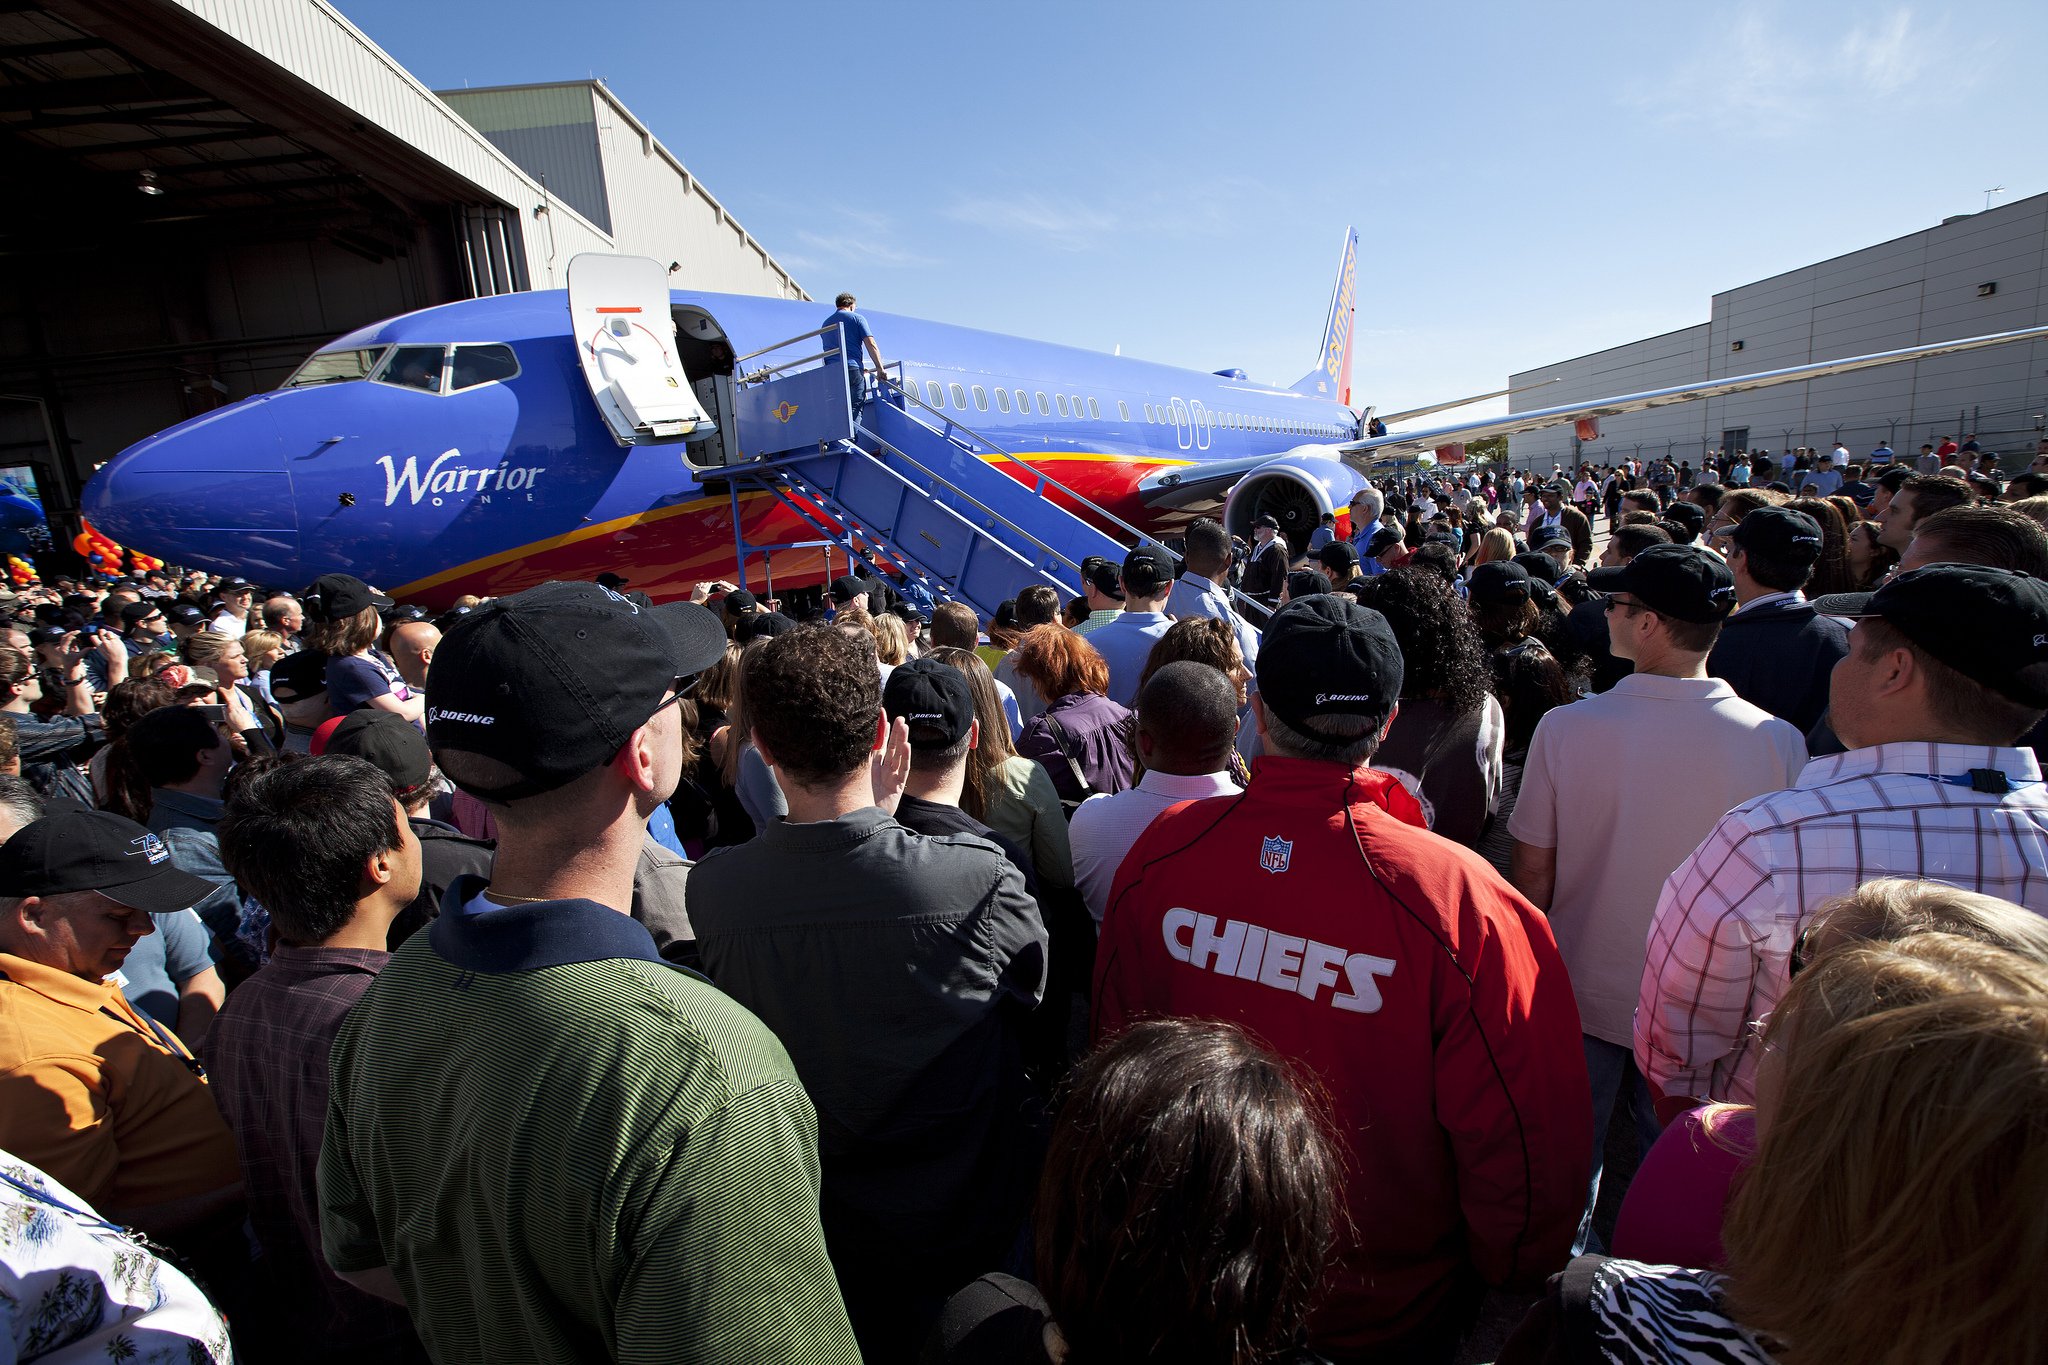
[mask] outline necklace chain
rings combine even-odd
[[[502,902],[517,903],[540,903],[554,898],[546,897],[535,897],[519,896],[497,892],[493,886],[487,884],[485,894],[492,899]]]

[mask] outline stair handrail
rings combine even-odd
[[[1056,488],[1096,515],[1122,529],[1140,543],[1152,544],[1165,550],[1163,542],[1133,526],[1074,490],[1045,474],[976,431],[925,401],[916,391],[914,385],[899,378],[899,390],[912,402],[939,417],[941,421],[966,433],[990,452],[999,455],[1024,469],[1040,482],[1035,490],[1042,498],[1045,486]],[[1272,609],[1233,586],[1228,589],[1232,603],[1252,608],[1260,622],[1271,618]],[[1072,563],[1060,555],[1062,562]]]
[[[1046,486],[1057,489],[1084,508],[1126,532],[1138,542],[1163,546],[1158,539],[1133,526],[1069,487],[1039,470],[967,425],[954,419],[924,400],[908,382],[901,384],[899,390],[913,403],[938,417],[943,422],[965,433],[991,453],[1002,457],[1025,471],[1039,482],[1033,491],[1042,496]]]
[[[864,434],[922,474],[972,506],[976,510],[1029,542],[1045,554],[1079,574],[1081,566],[1028,530],[994,509],[879,434],[862,427]],[[805,453],[766,457],[758,463],[769,466],[785,463],[796,464],[819,458],[817,454]],[[1021,562],[1030,562],[1012,547],[1003,547]],[[909,482],[901,473],[891,470],[900,481]]]
[[[840,332],[840,345],[775,366],[736,376],[735,386],[756,385],[774,374],[814,362],[822,362],[833,356],[842,354],[844,347],[842,325],[835,321],[803,334],[769,345],[735,358],[733,365],[735,371],[744,362],[832,332]]]

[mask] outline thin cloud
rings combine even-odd
[[[1629,86],[1626,101],[1670,125],[1695,124],[1760,135],[1788,137],[1807,134],[1831,116],[1878,100],[1890,106],[1923,98],[1916,77],[1929,71],[1958,69],[1969,56],[1949,38],[1944,23],[1924,23],[1910,7],[1897,7],[1858,24],[1831,41],[1817,43],[1785,26],[1772,6],[1749,4],[1676,69]]]
[[[945,217],[952,221],[1002,234],[1028,237],[1059,250],[1076,251],[1092,247],[1120,226],[1116,214],[1078,204],[1058,202],[1034,193],[1012,196],[977,196],[958,199],[945,210]]]
[[[794,256],[782,252],[781,257],[793,270],[801,260],[803,268],[815,270],[830,265],[856,265],[899,268],[921,267],[935,264],[932,258],[901,244],[895,223],[886,215],[837,205],[827,216],[833,227],[825,231],[798,229],[794,235],[801,248]]]

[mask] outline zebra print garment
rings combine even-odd
[[[1773,1358],[1751,1333],[1727,1315],[1721,1303],[1722,1277],[1712,1272],[1587,1256],[1572,1268],[1588,1270],[1585,1284],[1593,1336],[1602,1360],[1617,1365],[1773,1365]]]

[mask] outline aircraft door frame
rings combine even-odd
[[[1197,449],[1208,450],[1211,443],[1207,410],[1204,404],[1198,399],[1189,399],[1188,404],[1192,425],[1194,444]]]
[[[1192,449],[1194,442],[1192,424],[1188,407],[1183,399],[1176,396],[1169,399],[1169,410],[1175,426],[1178,447],[1183,450]]]

